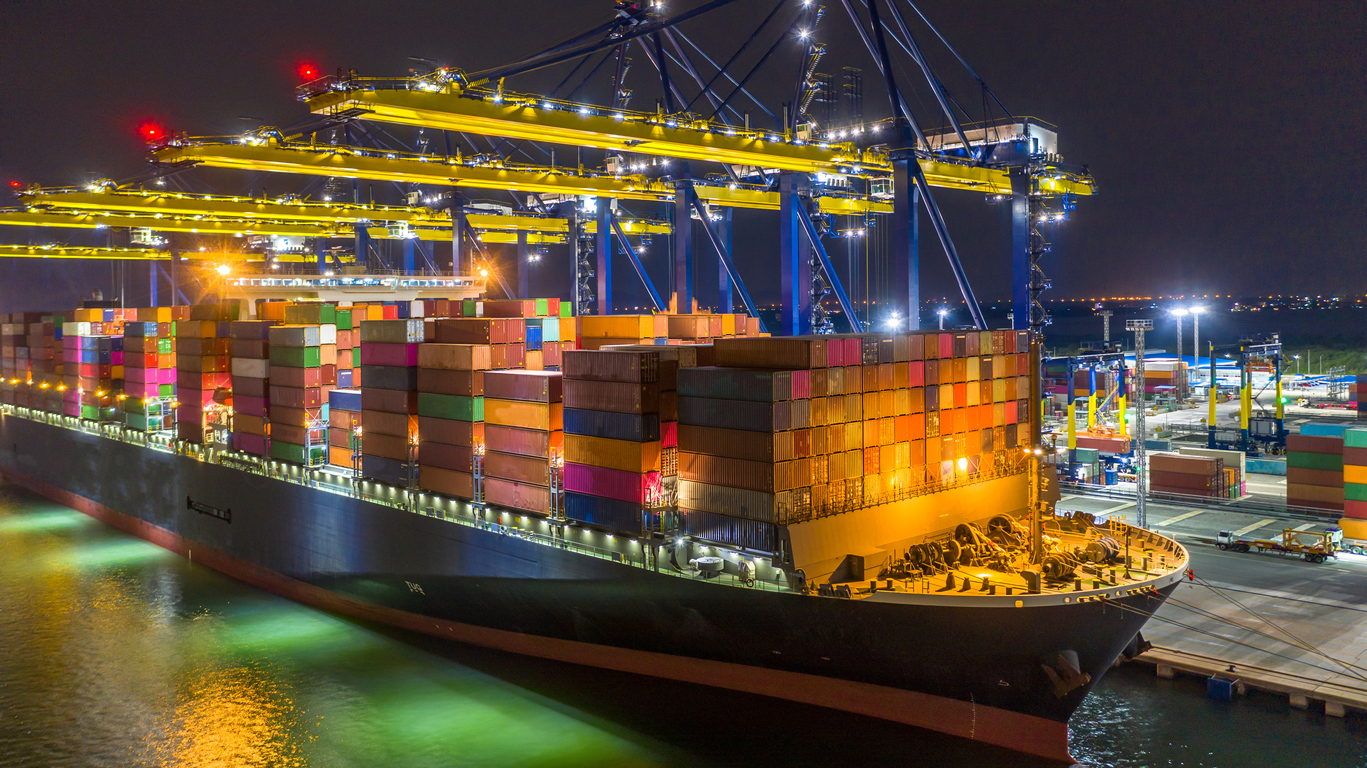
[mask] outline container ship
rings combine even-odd
[[[1068,717],[1181,579],[1189,557],[1178,542],[1116,521],[1055,515],[1048,499],[1051,469],[1031,446],[1032,353],[1027,333],[997,330],[768,338],[744,315],[626,315],[570,317],[559,301],[426,300],[408,302],[287,300],[1,316],[0,469],[12,481],[238,579],[312,606],[458,641],[551,659],[777,697],[874,716],[1068,762]]]

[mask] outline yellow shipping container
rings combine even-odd
[[[661,470],[661,443],[657,441],[640,443],[566,433],[564,437],[564,459],[568,462],[637,473]]]
[[[874,391],[862,393],[862,411],[864,419],[868,420],[878,418],[880,411],[879,392]]]
[[[1345,464],[1343,468],[1344,473],[1343,478],[1345,483],[1362,484],[1367,484],[1367,466],[1358,466]]]
[[[980,380],[980,358],[975,356],[966,359],[966,379],[970,382],[975,382]]]
[[[667,335],[670,316],[664,315],[659,316],[664,326],[665,333],[655,334],[655,315],[586,315],[577,318],[579,325],[579,335],[586,338],[596,337],[629,338],[641,339]]]
[[[562,403],[540,403],[498,399],[486,397],[484,401],[484,413],[486,423],[545,431],[553,431],[562,429],[563,419]]]
[[[993,402],[1000,404],[1005,402],[1005,378],[994,378],[992,384],[992,396]],[[994,365],[994,374],[996,369]]]
[[[966,389],[966,400],[964,405],[969,406],[976,406],[980,404],[980,400],[981,390],[976,381],[969,383]]]
[[[894,458],[893,465],[895,469],[908,469],[910,466],[910,442],[901,442],[894,445]]]
[[[952,384],[941,384],[939,387],[939,409],[942,411],[951,409],[959,405],[955,402],[954,395],[954,388]]]

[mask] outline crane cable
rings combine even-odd
[[[1320,656],[1331,662],[1352,668],[1367,673],[1367,667],[1347,663],[1331,658],[1312,647],[1289,642],[1283,639],[1257,629],[1243,625],[1235,621],[1189,603],[1169,597],[1167,601],[1181,608],[1213,620],[1251,633],[1279,643],[1293,646]],[[1350,672],[1350,675],[1360,678],[1367,683],[1367,677]]]
[[[1198,634],[1206,635],[1221,641],[1253,650],[1326,672],[1332,674],[1339,674],[1338,670],[1316,664],[1240,641],[1179,621],[1160,616],[1153,612],[1146,611],[1117,602],[1106,601],[1105,605],[1117,607],[1123,611],[1128,611],[1144,617],[1150,620],[1158,620]]]
[[[1215,587],[1205,580],[1197,577],[1193,573],[1192,578],[1194,582],[1200,584],[1218,595],[1294,641],[1293,645],[1300,647],[1326,660],[1339,665],[1347,670],[1355,668],[1354,665],[1332,658],[1317,647],[1300,638],[1287,629],[1267,618]],[[1367,678],[1359,674],[1355,674],[1360,678],[1367,682]]]

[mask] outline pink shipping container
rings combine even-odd
[[[583,493],[644,505],[648,498],[659,494],[661,487],[661,476],[658,472],[636,473],[566,462],[564,466],[564,486],[567,491]]]
[[[240,432],[233,432],[234,449],[251,454],[261,456],[266,456],[269,452],[269,441],[266,437]]]
[[[260,416],[265,416],[269,413],[267,398],[236,395],[233,403],[235,412],[247,415]]]
[[[406,367],[417,367],[419,345],[415,343],[401,344],[377,343],[366,342],[361,345],[361,365],[376,365]]]
[[[124,389],[127,396],[131,398],[141,398],[158,397],[160,393],[160,385],[153,383],[149,383],[125,380]]]
[[[678,422],[673,421],[662,422],[660,426],[661,430],[661,447],[664,448],[678,447]]]

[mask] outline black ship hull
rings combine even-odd
[[[880,717],[1067,761],[1067,718],[1172,589],[1174,579],[1112,599],[1022,608],[1012,605],[908,604],[810,596],[732,587],[686,579],[397,508],[6,413],[0,417],[0,467],[8,479],[242,580],[310,605],[452,639],[548,658],[759,693]]]

